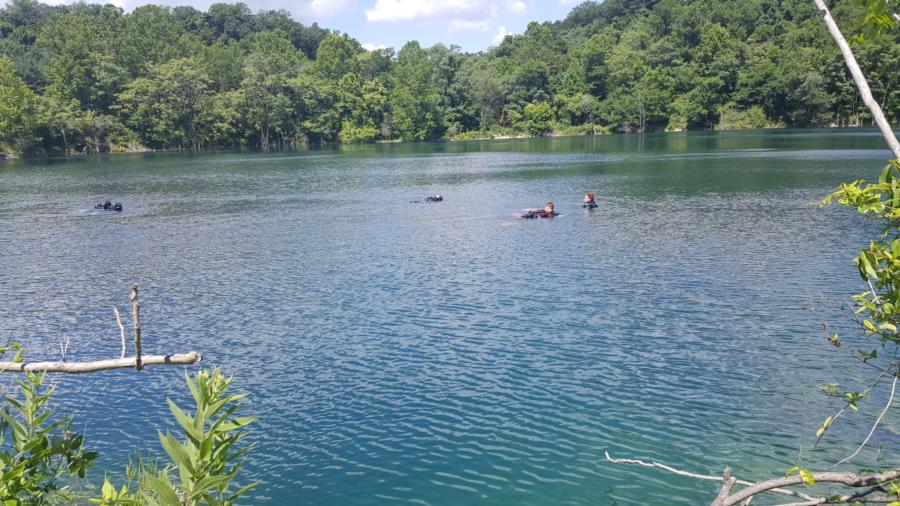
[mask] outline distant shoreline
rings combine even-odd
[[[733,132],[739,132],[771,130],[785,130],[790,129],[783,126],[770,126],[763,128],[752,128],[689,130],[638,132],[619,132],[599,131],[595,134],[589,133],[570,133],[554,131],[542,136],[534,136],[523,133],[517,134],[500,133],[494,134],[485,131],[485,135],[462,138],[456,137],[445,137],[431,141],[397,140],[384,140],[362,143],[331,143],[296,145],[287,149],[292,149],[330,146],[334,147],[345,146],[363,146],[411,144],[419,144],[423,142],[438,142],[455,143],[471,141],[488,141],[519,140],[549,138],[557,139],[571,137],[605,137],[619,135],[665,134],[670,133]],[[11,153],[0,153],[0,162],[7,161],[37,160],[44,159],[76,159],[100,155],[132,154],[145,153],[175,153],[179,152],[199,154],[223,150],[251,150],[255,152],[264,152],[256,146],[224,146],[208,147],[195,150],[180,148],[170,148],[154,149],[141,146],[129,148],[118,148],[100,153],[79,153],[67,155],[55,154],[48,154],[36,156],[21,156]],[[867,130],[875,127],[866,126],[833,126],[792,129],[795,130]],[[285,149],[273,149],[267,152],[277,152]]]

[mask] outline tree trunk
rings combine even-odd
[[[125,368],[135,368],[137,364],[136,356],[127,358],[110,359],[87,362],[33,362],[29,363],[11,362],[0,362],[0,372],[58,372],[74,374],[89,373],[106,370]],[[170,355],[154,355],[141,357],[141,365],[192,365],[200,361],[202,357],[199,353],[193,351],[185,353],[177,353]]]
[[[840,49],[846,64],[852,75],[864,102],[872,113],[874,121],[879,127],[884,138],[893,154],[894,158],[900,159],[900,144],[885,116],[880,106],[873,96],[870,88],[850,48],[833,18],[823,0],[813,0],[823,18],[826,25],[831,35]]]

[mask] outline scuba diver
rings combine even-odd
[[[537,209],[529,210],[521,216],[524,218],[529,219],[542,218],[552,218],[558,215],[554,210],[554,206],[552,201],[548,201],[543,209]]]
[[[95,209],[100,209],[106,211],[115,211],[119,212],[123,211],[123,207],[121,203],[117,202],[114,205],[111,201],[107,201],[103,203],[99,203],[95,205]]]
[[[584,197],[582,205],[583,208],[594,208],[598,207],[595,201],[595,196],[594,192],[588,192]]]
[[[409,201],[413,203],[430,202],[441,202],[443,201],[443,197],[441,195],[437,194],[435,195],[429,196],[427,197],[423,200],[417,200]]]

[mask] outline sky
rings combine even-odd
[[[530,21],[552,21],[564,18],[580,0],[242,0],[253,11],[286,9],[297,20],[305,24],[316,22],[322,27],[340,31],[356,39],[368,49],[391,47],[398,49],[409,40],[417,40],[426,47],[439,42],[449,45],[454,44],[469,52],[482,51],[499,43],[505,34],[521,34]],[[238,0],[204,0],[191,2],[184,0],[87,0],[91,3],[113,3],[129,11],[138,6],[149,3],[172,6],[189,4],[203,11],[216,2],[233,2]],[[71,3],[71,0],[42,0],[50,4]]]

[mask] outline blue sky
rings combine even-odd
[[[425,47],[438,42],[458,45],[465,51],[474,52],[484,50],[502,40],[502,34],[522,34],[529,21],[561,20],[580,0],[243,0],[254,12],[264,9],[284,9],[290,11],[296,19],[306,24],[317,22],[321,26],[349,34],[368,48],[385,46],[399,49],[406,41],[416,39]],[[230,0],[203,0],[197,3],[180,0],[88,0],[100,3],[114,3],[129,11],[137,6],[149,3],[173,6],[188,4],[203,10],[216,1],[234,1]],[[52,0],[47,3],[69,3],[69,0]]]

